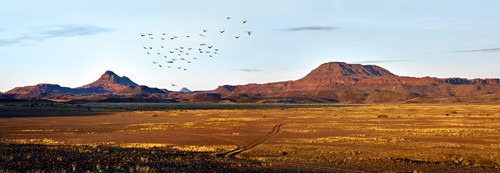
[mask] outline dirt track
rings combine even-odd
[[[248,144],[231,151],[228,152],[224,154],[223,155],[224,158],[233,158],[240,153],[253,148],[265,142],[271,138],[279,133],[281,128],[284,125],[282,124],[278,124],[274,126],[271,132],[270,132],[264,136],[255,140],[255,141],[248,143]]]

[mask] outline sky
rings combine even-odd
[[[30,0],[16,1],[0,0],[0,92],[5,92],[15,87],[49,83],[69,87],[79,87],[94,81],[108,69],[120,75],[128,77],[140,85],[175,90],[186,87],[192,90],[211,90],[226,84],[264,83],[299,79],[321,64],[334,61],[381,66],[398,75],[420,77],[500,78],[500,1],[496,0],[300,0],[112,0],[105,1],[99,0]]]

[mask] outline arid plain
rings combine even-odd
[[[171,104],[141,104],[125,105],[126,103],[106,105],[88,103],[80,104],[55,104],[37,103],[33,106],[22,103],[0,104],[4,117],[9,114],[16,116],[0,119],[0,133],[2,145],[33,144],[64,146],[101,146],[121,148],[141,148],[149,150],[156,150],[164,148],[195,153],[206,153],[209,160],[230,160],[234,162],[251,162],[254,170],[275,171],[330,172],[500,172],[500,105],[474,104],[387,104],[365,105],[307,105],[295,106],[286,104],[251,106],[243,104],[195,104],[185,107],[176,107]],[[9,172],[12,165],[16,166],[16,159],[8,156],[8,151],[2,150],[3,171]],[[146,172],[160,171],[152,165]],[[236,154],[228,155],[229,152],[239,150]],[[37,116],[32,116],[31,111],[35,111]],[[88,171],[98,171],[95,167]],[[231,166],[239,166],[232,162]]]

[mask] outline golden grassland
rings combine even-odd
[[[276,166],[287,164],[298,166],[316,165],[316,167],[356,169],[368,171],[390,170],[395,171],[410,171],[414,170],[431,171],[443,167],[462,170],[486,169],[499,172],[500,160],[500,105],[472,104],[383,104],[379,105],[361,105],[340,107],[296,108],[209,110],[165,110],[143,111],[122,111],[90,116],[41,117],[25,118],[0,118],[0,143],[25,143],[87,145],[105,145],[146,148],[170,146],[180,150],[189,151],[220,153],[229,151],[242,146],[268,133],[277,124],[284,124],[279,134],[256,147],[239,154],[237,158],[253,160]]]

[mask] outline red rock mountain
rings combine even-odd
[[[21,87],[17,87],[5,93],[6,94],[14,94],[33,95],[41,95],[49,93],[55,93],[59,94],[64,93],[68,93],[72,91],[72,89],[67,87],[62,87],[56,84],[37,84],[39,85]]]
[[[41,95],[66,94],[132,94],[165,94],[166,92],[156,88],[150,88],[146,86],[141,86],[135,83],[125,76],[121,77],[111,71],[107,71],[97,80],[87,85],[80,87],[76,88],[62,87],[58,85],[52,84],[40,84],[32,86],[17,87],[5,93],[5,94],[26,95],[35,97],[39,97]]]
[[[95,92],[100,93],[115,93],[119,92],[128,88],[130,90],[131,86],[133,88],[140,86],[139,85],[130,80],[128,77],[123,76],[123,77],[119,76],[113,72],[111,71],[106,71],[99,79],[94,82],[91,83],[78,88],[83,89],[89,89]]]
[[[221,94],[223,98],[235,100],[241,99],[243,93],[247,98],[254,98],[258,97],[260,101],[279,102],[333,102],[356,103],[389,102],[426,102],[444,99],[444,102],[452,102],[458,99],[482,102],[500,101],[500,79],[475,79],[471,80],[459,78],[450,78],[444,79],[425,77],[426,78],[404,77],[400,77],[381,67],[372,65],[349,64],[342,62],[329,62],[321,65],[299,80],[262,84],[258,84],[238,85],[234,86],[228,85],[221,86],[212,92]]]
[[[110,71],[105,72],[98,80],[90,84],[77,88],[69,88],[51,84],[41,84],[33,86],[19,87],[5,93],[12,95],[17,98],[40,99],[89,100],[122,101],[157,101],[180,102],[227,102],[250,103],[350,103],[421,102],[467,102],[500,103],[500,79],[488,79],[438,78],[426,77],[422,78],[398,76],[381,67],[372,65],[349,64],[342,62],[330,62],[321,65],[299,80],[261,84],[233,85],[223,85],[212,91],[198,92],[172,92],[138,85],[126,77],[121,77]]]

